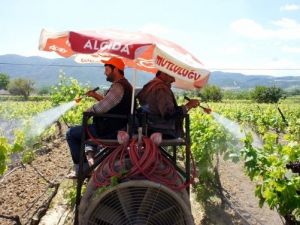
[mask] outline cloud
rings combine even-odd
[[[226,46],[218,48],[218,52],[221,52],[226,55],[239,54],[242,52],[243,52],[244,48],[243,46]]]
[[[159,24],[151,23],[147,24],[146,24],[139,30],[145,33],[147,33],[155,35],[160,37],[164,37],[169,36],[172,31],[170,29],[163,26]]]
[[[268,74],[275,76],[282,76],[293,75],[300,76],[299,63],[293,60],[286,59],[282,58],[278,59],[277,58],[275,59],[268,59],[262,60],[262,65],[266,67],[264,68],[269,68]]]
[[[246,62],[240,61],[240,62],[228,60],[212,59],[208,62],[207,68],[212,71],[219,71],[237,73],[241,73],[247,75],[261,75],[284,76],[289,76],[291,75],[300,76],[299,63],[295,61],[282,58],[271,58],[262,58],[257,61],[253,62]]]
[[[139,29],[139,31],[146,33],[148,33],[164,39],[167,40],[171,41],[179,45],[184,48],[188,51],[191,49],[194,49],[194,46],[197,46],[198,40],[195,40],[190,34],[182,32],[182,30],[178,29],[172,29],[168,27],[166,27],[160,24],[154,23],[148,23]]]
[[[284,59],[272,58],[274,59],[270,59],[262,60],[262,64],[266,67],[264,68],[275,69],[289,69],[298,68],[299,66],[295,62],[290,60]]]
[[[300,47],[296,48],[298,47],[283,47],[282,50],[283,52],[292,53],[300,53]]]
[[[235,32],[241,35],[249,38],[258,39],[281,39],[285,40],[298,39],[300,38],[300,25],[297,21],[290,19],[286,18],[282,18],[282,19],[275,21],[270,22],[275,26],[273,29],[268,29],[257,23],[253,20],[249,19],[240,19],[231,23],[230,28]]]
[[[300,9],[300,6],[295,4],[287,4],[285,5],[280,7],[280,10],[283,11],[295,11]]]
[[[172,41],[180,45],[181,44],[189,43],[190,40],[191,42],[191,38],[186,34],[176,29],[172,29],[159,24],[153,23],[150,23],[146,24],[141,28],[138,30],[145,33],[148,33],[167,40]]]

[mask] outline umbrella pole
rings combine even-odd
[[[133,72],[132,83],[133,88],[132,92],[131,107],[129,122],[129,133],[130,137],[131,137],[134,131],[135,117],[134,119],[135,115],[134,109],[135,103],[135,95],[136,81],[136,77],[137,71],[135,68]]]
[[[133,89],[132,93],[131,108],[131,115],[133,115],[134,111],[133,113],[134,109],[134,105],[135,101],[134,103],[135,98],[135,94],[136,82],[136,69],[134,69],[133,74],[132,81]]]

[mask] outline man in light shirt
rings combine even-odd
[[[111,87],[104,96],[99,94],[94,91],[90,91],[86,93],[86,95],[94,98],[98,101],[92,107],[86,110],[87,112],[91,112],[99,114],[106,113],[110,114],[127,115],[130,113],[131,105],[132,87],[131,85],[124,76],[124,70],[125,66],[123,61],[119,58],[113,57],[106,61],[102,61],[105,65],[105,70],[106,80],[112,83]],[[125,127],[127,123],[127,119],[118,119],[110,118],[94,117],[92,124],[88,126],[88,130],[94,137],[109,138],[115,138],[117,134],[117,131]],[[76,126],[71,128],[67,131],[66,138],[71,152],[73,163],[74,161],[75,174],[74,172],[68,175],[69,178],[76,178],[77,176],[79,165],[80,153],[82,126]],[[85,167],[88,165],[85,163]],[[85,148],[88,150],[90,148]]]

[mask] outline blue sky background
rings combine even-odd
[[[300,0],[289,1],[285,0],[188,0],[181,1],[177,0],[153,0],[149,1],[137,0],[111,0],[107,1],[97,0],[11,0],[1,2],[0,15],[0,55],[7,54],[18,54],[27,56],[38,55],[45,57],[58,57],[55,53],[39,52],[38,47],[39,36],[42,27],[53,31],[76,30],[84,30],[102,28],[113,28],[131,31],[141,30],[178,43],[199,58],[207,68],[214,70],[233,71],[248,74],[295,75],[300,76]]]

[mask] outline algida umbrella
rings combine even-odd
[[[64,57],[74,57],[75,61],[79,63],[102,63],[101,60],[106,60],[113,56],[122,58],[126,66],[147,72],[154,73],[160,70],[175,78],[174,86],[178,88],[189,90],[200,88],[207,83],[210,73],[198,59],[190,53],[178,45],[174,43],[149,34],[138,32],[126,32],[118,30],[113,30],[109,29],[88,31],[74,31],[50,32],[43,29],[40,36],[39,49],[45,51],[53,51]]]

